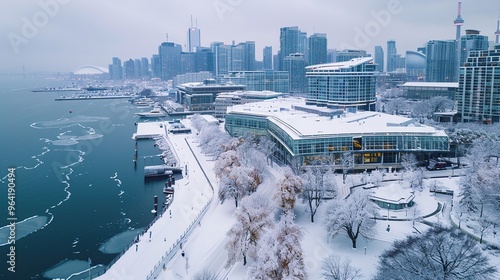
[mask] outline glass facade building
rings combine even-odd
[[[460,36],[460,58],[459,67],[463,67],[470,51],[475,51],[488,50],[489,44],[487,36],[480,35],[480,32],[476,30],[466,30],[466,35]]]
[[[245,85],[247,90],[252,91],[262,91],[266,90],[271,91],[285,93],[289,92],[289,71],[279,71],[265,70],[263,71],[231,71],[227,74],[220,77],[218,79],[221,84],[234,84]]]
[[[376,70],[380,72],[384,72],[384,52],[382,47],[380,46],[375,46],[374,49],[374,58],[376,65]]]
[[[427,100],[433,97],[438,96],[443,96],[448,98],[451,100],[455,100],[455,95],[458,89],[458,83],[439,83],[417,82],[408,82],[401,85],[397,86],[403,90],[406,98],[414,100]]]
[[[283,70],[289,72],[289,92],[293,94],[300,94],[306,92],[306,71],[305,69],[306,65],[306,61],[302,53],[294,53],[296,54],[291,54],[286,57],[283,62]]]
[[[311,66],[306,67],[306,75],[308,82],[308,88],[307,103],[332,108],[353,108],[371,111],[375,110],[376,92],[376,84],[375,69],[376,65],[372,62],[374,58],[366,57],[353,59],[347,62],[340,62]]]
[[[216,84],[214,80],[206,80],[201,83],[188,83],[177,86],[176,93],[176,102],[184,106],[187,111],[200,112],[200,111],[213,113],[215,109],[215,99],[219,93],[224,92],[240,91],[245,89],[245,86],[241,85],[224,85]]]
[[[458,112],[460,116],[461,122],[476,122],[495,123],[500,122],[500,45],[497,45],[494,50],[480,51],[473,51],[469,53],[469,56],[464,65],[460,69],[459,88],[457,92],[456,97]]]
[[[426,82],[457,82],[457,70],[456,63],[457,65],[456,52],[456,42],[453,40],[444,41],[438,40],[432,40],[427,43],[426,50],[426,56],[427,60],[426,65]]]
[[[415,51],[407,51],[405,60],[407,77],[407,81],[424,81],[426,72],[426,56],[422,53]]]
[[[322,64],[327,63],[327,37],[325,33],[315,33],[309,37],[308,60],[308,64],[311,65]]]
[[[398,116],[389,115],[377,112],[367,112],[347,113],[342,110],[329,110],[319,107],[306,105],[303,99],[279,98],[273,100],[234,106],[228,109],[224,128],[233,136],[240,136],[249,131],[257,135],[267,135],[276,144],[273,156],[279,161],[296,167],[328,163],[342,168],[340,160],[344,153],[351,152],[355,163],[355,169],[401,168],[401,156],[405,153],[414,153],[420,159],[436,155],[440,155],[449,151],[448,136],[442,131],[420,124],[413,120]]]

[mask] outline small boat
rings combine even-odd
[[[165,186],[163,189],[163,193],[167,195],[168,194],[174,194],[174,188],[171,186]]]
[[[172,185],[173,183],[172,178],[170,178],[165,182],[165,186],[163,188],[163,193],[167,195],[173,195],[174,193],[174,187]]]
[[[153,99],[147,97],[143,97],[141,98],[132,100],[132,104],[133,104],[139,108],[142,108],[153,107],[154,102]]]
[[[162,111],[160,107],[156,107],[151,110],[152,111],[147,112],[143,112],[137,113],[135,114],[141,117],[163,117],[167,115]]]

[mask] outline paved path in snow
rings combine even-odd
[[[189,176],[176,181],[174,199],[172,204],[162,217],[156,221],[146,233],[140,237],[140,241],[135,245],[131,246],[105,274],[97,278],[103,280],[109,279],[113,280],[117,279],[126,280],[146,279],[153,272],[153,268],[158,267],[162,259],[165,255],[178,241],[180,237],[184,235],[189,225],[193,223],[197,216],[201,211],[204,205],[206,205],[212,195],[212,191],[207,180],[203,175],[201,168],[198,164],[185,139],[186,135],[169,135],[172,144],[176,150],[181,162],[181,166],[188,165],[188,172]],[[151,238],[148,237],[151,232]],[[172,214],[170,217],[170,210]]]

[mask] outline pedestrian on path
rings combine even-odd
[[[138,244],[136,244],[136,253],[138,250]]]

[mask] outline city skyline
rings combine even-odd
[[[262,60],[262,51],[265,46],[272,46],[274,54],[279,50],[279,36],[281,27],[297,26],[309,36],[315,33],[327,33],[328,49],[362,49],[373,55],[374,45],[386,46],[388,40],[396,40],[398,53],[404,56],[405,50],[415,50],[430,40],[446,40],[455,38],[455,27],[453,22],[457,14],[457,1],[451,0],[437,2],[428,0],[422,1],[403,0],[373,1],[368,2],[357,0],[346,3],[332,3],[325,1],[301,2],[295,5],[289,1],[264,2],[260,1],[234,1],[220,0],[205,2],[197,0],[186,2],[153,2],[145,6],[132,1],[123,1],[116,3],[89,1],[84,3],[68,0],[43,0],[36,2],[25,3],[9,0],[1,3],[0,32],[3,36],[0,40],[0,72],[21,72],[24,65],[27,71],[53,71],[70,72],[83,65],[107,66],[112,57],[118,57],[125,61],[131,58],[146,57],[150,59],[162,42],[168,41],[180,45],[185,49],[187,45],[186,31],[191,25],[191,16],[197,20],[197,26],[201,31],[201,45],[207,47],[212,42],[219,41],[225,43],[255,41],[256,59]],[[480,30],[482,35],[488,36],[488,41],[494,41],[500,3],[487,0],[462,0],[463,35],[466,29]]]

